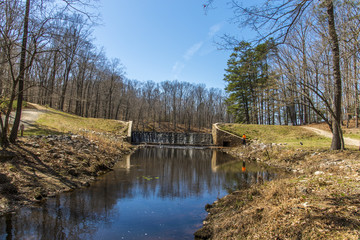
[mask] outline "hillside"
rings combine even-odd
[[[238,124],[225,124],[220,126],[222,129],[230,132],[240,136],[245,133],[249,140],[256,140],[262,143],[269,144],[273,143],[280,144],[280,143],[285,145],[289,148],[294,148],[309,149],[314,148],[325,149],[329,148],[331,143],[331,139],[321,136],[311,131],[303,129],[302,127],[298,126],[260,125],[248,124],[244,125]]]
[[[328,151],[330,144],[330,139],[319,136],[312,132],[301,127],[277,126],[266,126],[230,124],[222,128],[239,135],[245,133],[251,141],[249,146],[225,150],[241,160],[262,162],[267,165],[275,166],[288,173],[287,177],[263,183],[262,179],[258,179],[258,184],[246,189],[240,189],[217,201],[207,208],[209,214],[204,223],[203,227],[194,235],[199,239],[356,239],[360,238],[360,152],[354,148],[343,151]]]
[[[132,146],[125,141],[128,125],[124,122],[112,120],[83,118],[33,104],[33,109],[25,109],[23,119],[26,123],[24,137],[19,137],[18,141],[6,150],[0,152],[0,214],[11,211],[23,205],[40,201],[47,197],[51,197],[60,192],[67,191],[87,185],[98,176],[111,170],[116,162],[123,161],[122,157],[131,152]]]

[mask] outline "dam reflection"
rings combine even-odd
[[[37,206],[22,209],[13,214],[0,218],[0,239],[193,239],[193,234],[201,225],[206,213],[204,207],[207,203],[211,203],[231,191],[245,188],[258,181],[259,176],[264,180],[269,180],[275,177],[276,173],[255,164],[247,163],[245,172],[242,172],[242,163],[226,154],[209,149],[183,148],[160,148],[152,147],[138,150],[128,158],[118,163],[113,171],[100,178],[89,187],[62,194],[47,200]]]

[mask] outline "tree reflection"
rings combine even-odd
[[[15,214],[0,218],[0,238],[5,239],[93,239],[97,231],[103,226],[112,226],[114,219],[120,219],[126,209],[121,208],[121,203],[126,202],[144,201],[148,199],[161,201],[178,199],[195,198],[209,194],[223,192],[225,188],[231,191],[245,188],[257,182],[260,177],[265,180],[273,178],[275,174],[254,164],[248,163],[245,172],[242,172],[242,163],[226,154],[207,149],[181,148],[146,148],[136,151],[131,157],[129,170],[129,160],[126,164],[120,163],[114,171],[104,176],[90,187],[59,195],[42,203],[39,207],[21,209]],[[133,215],[138,211],[133,210]]]

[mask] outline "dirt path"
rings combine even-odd
[[[316,133],[323,136],[328,138],[332,138],[332,133],[328,131],[323,130],[311,127],[308,127],[304,126],[303,128],[307,129]],[[360,146],[360,140],[353,139],[345,137],[344,139],[345,143],[345,145]]]
[[[27,128],[32,127],[33,127],[35,122],[46,110],[36,109],[25,109],[22,111],[21,118],[21,123],[23,123]]]
[[[21,124],[24,124],[25,128],[28,129],[36,126],[34,124],[38,118],[44,113],[47,111],[46,108],[36,104],[28,104],[30,105],[29,107],[31,108],[27,108],[22,110],[21,119]],[[12,122],[15,116],[15,112],[12,112],[10,116]]]

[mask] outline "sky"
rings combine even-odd
[[[232,10],[226,5],[224,0],[219,0],[222,4],[214,7],[205,13],[203,6],[206,0],[101,0],[99,10],[102,17],[102,24],[96,27],[94,32],[95,42],[98,47],[103,47],[108,59],[118,58],[125,67],[126,77],[133,80],[161,82],[168,80],[175,80],[199,84],[204,84],[209,88],[213,87],[223,89],[225,88],[224,76],[228,58],[231,52],[218,49],[217,43],[225,33],[239,36],[240,39],[246,37],[246,33],[229,21],[232,15]]]

